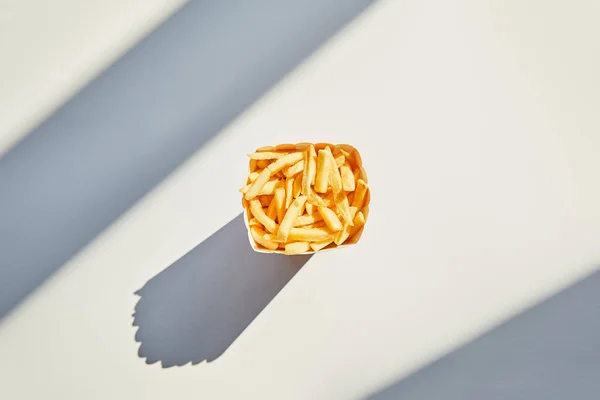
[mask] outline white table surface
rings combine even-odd
[[[595,270],[600,262],[600,127],[598,21],[600,10],[594,1],[387,1],[376,3],[208,143],[63,266],[0,323],[0,399],[43,398],[79,399],[192,397],[209,398],[336,399],[365,397]],[[241,212],[238,190],[247,166],[246,153],[262,145],[302,141],[323,141],[352,144],[361,151],[372,189],[371,213],[361,242],[352,248],[313,256],[215,362],[166,368],[139,358],[137,337],[151,337],[157,321],[170,321],[175,326],[158,331],[162,341],[191,343],[185,332],[207,332],[232,315],[204,315],[216,310],[248,317],[271,289],[252,279],[243,268],[260,273],[263,259],[248,254],[232,220]],[[229,260],[237,263],[200,276],[186,268],[166,279],[168,267],[224,226],[231,243],[223,235],[193,254],[199,271]],[[144,310],[148,325],[132,326],[134,309],[144,298],[155,307]],[[145,354],[181,359],[168,344],[145,350]],[[185,290],[184,314],[161,306]],[[198,295],[186,276],[214,279],[214,286],[198,280]],[[193,318],[213,322],[195,331]],[[275,279],[282,286],[294,273],[287,273]]]
[[[0,125],[0,156],[4,153],[30,130],[49,116],[69,98],[161,22],[179,8],[187,0],[109,0],[103,1],[57,0],[53,1],[27,0],[3,0],[0,4],[0,92],[0,107],[2,118]]]

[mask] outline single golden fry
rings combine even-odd
[[[329,183],[331,186],[334,196],[338,193],[342,192],[343,188],[340,174],[338,168],[329,168]],[[332,152],[331,151],[328,146],[325,150],[330,161],[330,165],[334,165],[335,163]]]
[[[250,202],[250,210],[253,215],[259,222],[263,224],[266,230],[272,233],[277,232],[277,224],[272,219],[268,217],[264,211],[260,202],[258,199],[251,199]]]
[[[334,233],[326,228],[291,228],[291,229],[287,238],[290,241],[297,241],[318,242],[327,240],[334,237]]]
[[[303,171],[304,169],[304,160],[300,160],[300,161],[293,165],[287,169],[286,169],[284,173],[285,177],[291,177]]]
[[[282,242],[286,242],[291,231],[296,221],[299,216],[299,213],[307,199],[307,196],[301,196],[295,199],[288,209],[283,219],[280,224],[277,232],[277,236],[278,240]]]
[[[248,155],[251,159],[262,160],[266,160],[279,159],[287,155],[287,153],[279,152],[255,152],[257,153],[248,154]]]
[[[273,146],[264,146],[257,149],[256,152],[272,152],[276,151],[276,148]]]
[[[322,214],[316,213],[312,215],[300,215],[297,219],[294,227],[298,227],[315,223],[323,220],[323,218]]]
[[[286,186],[285,188],[286,192],[286,196],[285,207],[287,210],[290,206],[293,199],[293,194],[294,178],[288,178],[286,181]]]
[[[290,255],[301,254],[306,252],[309,251],[310,247],[309,243],[305,242],[293,242],[295,243],[291,243],[285,244],[285,252],[283,252],[287,255]]]
[[[285,195],[286,193],[284,188],[277,188],[274,195],[273,203],[275,207],[277,216],[277,220],[280,224],[282,221],[286,211],[285,202]]]
[[[276,179],[269,181],[259,189],[258,196],[270,195],[274,194],[276,188],[281,187],[282,183],[283,182]],[[248,191],[252,188],[253,184],[249,184],[239,190],[243,193],[248,193]]]
[[[340,173],[342,181],[342,186],[344,191],[350,192],[355,190],[355,181],[353,173],[349,165],[350,164],[346,164],[340,167]]]
[[[305,205],[305,209],[307,214],[309,215],[313,215],[314,209],[314,208],[313,204],[307,201]]]
[[[303,159],[303,152],[294,152],[276,160],[276,161],[269,165],[268,164],[268,168],[271,172],[272,175],[287,167],[290,166]]]
[[[330,159],[327,150],[319,150],[318,154],[316,175],[314,188],[315,192],[321,193],[325,193],[327,191],[329,178]]]
[[[292,193],[293,198],[295,199],[299,197],[300,196],[303,184],[303,176],[299,175],[294,178]]]
[[[245,194],[245,199],[250,200],[257,196],[263,187],[269,180],[270,176],[270,172],[268,169],[264,169],[260,174],[258,178],[251,184],[251,186]]]
[[[329,239],[321,242],[318,242],[310,243],[310,248],[311,246],[312,250],[316,252],[324,248],[333,242],[333,240]]]
[[[259,228],[255,226],[251,226],[253,227],[250,227],[250,232],[252,237],[257,243],[270,250],[274,250],[277,249],[279,244],[276,242],[269,241],[265,239],[264,238],[265,232]]]
[[[322,218],[329,229],[335,232],[342,230],[343,226],[341,221],[339,220],[334,211],[329,208],[325,207],[319,207],[318,210]]]
[[[302,179],[302,195],[309,196],[312,191],[310,186],[314,184],[316,171],[316,154],[314,146],[310,144],[304,153],[304,167]]]
[[[368,187],[365,181],[361,179],[360,178],[357,182],[357,186],[355,191],[354,198],[352,204],[352,206],[357,207],[357,209],[361,210],[363,208],[365,199],[367,192]]]

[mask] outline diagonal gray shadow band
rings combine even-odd
[[[265,2],[224,0],[190,2],[78,94],[0,160],[0,321],[8,312],[78,251],[171,172],[340,28],[364,10],[373,0],[317,0]]]
[[[136,293],[140,298],[135,309],[133,325],[138,327],[135,338],[141,343],[138,354],[150,364],[161,361],[163,367],[214,360],[222,354],[308,260],[312,256],[290,256],[256,253],[250,247],[242,215],[239,215],[213,235],[149,281]]]
[[[397,399],[416,400],[532,400],[597,399],[600,392],[600,271],[510,320],[482,336],[369,398],[371,400]]]

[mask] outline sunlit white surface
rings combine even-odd
[[[70,97],[179,7],[188,1],[184,0],[111,0],[97,1],[63,0],[44,1],[34,0],[2,0],[0,7],[0,156],[32,129],[50,115]]]
[[[0,386],[1,398],[158,398],[171,397],[307,399],[357,398],[378,389],[595,269],[600,259],[600,190],[598,180],[600,146],[597,93],[600,88],[597,21],[600,13],[594,2],[507,2],[381,1],[206,146],[59,271],[0,325],[0,374],[11,377]],[[159,364],[147,365],[138,357],[131,315],[138,298],[132,294],[149,280],[241,212],[238,190],[246,165],[245,153],[263,145],[301,141],[347,142],[360,149],[372,189],[371,215],[359,246],[313,257],[223,355],[214,363],[162,369]]]

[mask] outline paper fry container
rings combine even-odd
[[[334,145],[327,143],[315,143],[314,146],[316,152],[329,146],[333,153],[334,157],[340,157],[345,152],[350,155],[346,159],[355,175],[356,180],[361,179],[368,183],[367,175],[362,163],[362,159],[358,150],[351,145],[343,144]],[[318,251],[320,252],[327,251],[350,246],[358,243],[363,233],[365,226],[368,221],[370,197],[370,188],[367,184],[366,192],[363,205],[357,212],[361,211],[364,216],[365,222],[361,228],[354,232],[339,246],[333,243]],[[249,203],[242,193],[242,206],[244,209],[244,219],[248,234],[249,242],[254,251],[261,253],[266,253],[285,254],[283,245],[274,250],[267,249],[255,241],[250,232],[250,222],[253,217],[251,212]],[[257,152],[276,151],[287,152],[304,151],[311,143],[299,143],[297,144],[282,144],[275,146],[268,146],[262,147],[256,150]],[[251,173],[261,169],[260,161],[250,159],[249,164],[249,172],[245,182],[245,186],[251,184],[250,175]],[[353,200],[354,192],[346,192],[349,200]],[[311,249],[308,251],[298,254],[312,254],[316,252]],[[314,213],[318,213],[315,206]],[[298,174],[302,177],[302,171]]]

